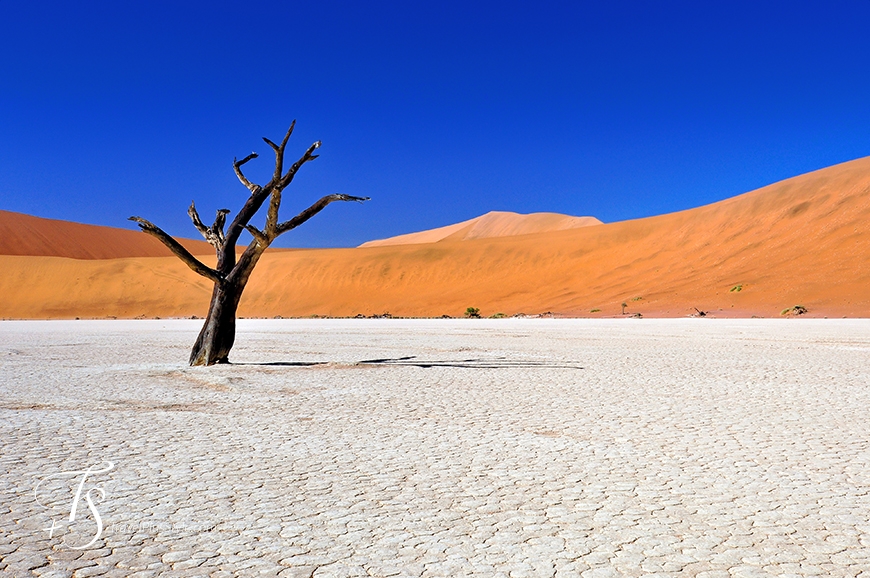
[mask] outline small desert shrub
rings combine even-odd
[[[595,308],[590,310],[590,313],[596,313],[601,311],[601,309]]]
[[[632,297],[631,301],[638,301],[643,299],[643,297],[642,296],[638,296],[633,298]]]
[[[781,311],[780,315],[801,315],[806,314],[808,310],[804,306],[800,305],[795,305],[794,307],[788,308]]]
[[[469,318],[480,318],[480,312],[479,308],[473,307],[468,307],[465,312],[465,316]]]
[[[496,313],[490,316],[490,318],[503,318],[507,317],[507,315],[503,313],[499,312]]]
[[[730,292],[738,292],[742,291],[743,285],[741,284],[740,284],[733,286],[730,290]]]

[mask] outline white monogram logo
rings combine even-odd
[[[113,469],[115,464],[107,461],[82,471],[61,472],[47,476],[36,485],[34,492],[37,503],[47,508],[54,509],[58,506],[49,506],[40,501],[40,488],[44,483],[54,479],[70,476],[82,475],[70,507],[70,514],[68,521],[71,525],[76,519],[80,500],[83,495],[96,526],[96,531],[89,543],[79,546],[69,546],[73,549],[79,550],[88,548],[100,538],[103,530],[103,522],[94,500],[94,495],[99,495],[100,500],[105,499],[105,491],[98,484],[85,490],[85,485],[89,476],[105,473]],[[51,538],[58,526],[56,521],[52,520],[51,528],[45,528]]]

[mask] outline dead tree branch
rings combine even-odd
[[[237,265],[227,277],[227,282],[236,285],[240,284],[242,285],[246,284],[254,268],[262,255],[268,247],[272,240],[267,240],[265,245],[255,239],[248,246],[239,258]]]
[[[368,197],[359,197],[342,194],[334,194],[325,196],[293,218],[278,225],[276,231],[276,236],[280,235],[301,225],[325,208],[329,204],[336,201],[348,201],[363,202],[371,199]]]
[[[252,193],[256,193],[261,187],[249,181],[244,175],[241,170],[241,166],[242,166],[251,160],[259,156],[257,153],[254,152],[239,161],[234,158],[233,165],[235,173],[244,186],[249,189]]]
[[[275,151],[276,157],[276,162],[273,177],[273,181],[276,182],[280,180],[283,172],[283,164],[285,147],[295,127],[295,119],[291,124],[280,145],[276,144],[264,136],[263,139]]]
[[[321,141],[315,141],[299,160],[293,164],[286,174],[280,179],[279,188],[282,190],[288,186],[299,169],[305,163],[315,159],[320,155],[311,154],[322,145]]]
[[[264,247],[264,248],[268,247],[271,241],[266,234],[255,227],[251,225],[246,225],[246,230],[256,239],[257,243]]]
[[[276,144],[267,138],[262,139],[273,148],[276,158],[275,163],[275,167],[271,183],[276,184],[271,194],[265,229],[266,233],[273,238],[276,236],[276,230],[278,222],[278,210],[280,205],[283,186],[277,185],[281,182],[283,170],[283,165],[286,145],[295,127],[295,119],[291,124],[280,145]]]
[[[222,256],[222,262],[228,264],[235,264],[235,253],[227,247],[234,247],[242,231],[246,229],[250,220],[259,210],[267,198],[271,197],[269,213],[267,217],[267,225],[264,232],[273,238],[279,235],[277,220],[277,212],[281,198],[281,191],[289,185],[296,173],[302,165],[319,157],[312,153],[321,146],[321,141],[316,141],[307,150],[299,160],[294,163],[284,176],[277,178],[273,177],[263,188],[253,184],[252,194],[227,229],[225,244]],[[267,141],[276,151],[276,175],[280,174],[277,169],[283,166],[284,149],[295,125],[295,120],[279,146],[268,140]],[[233,161],[236,172],[243,184],[250,183],[241,173],[239,167],[257,156],[253,153],[240,161]]]
[[[228,209],[219,209],[216,214],[215,220],[211,228],[212,233],[219,241],[222,247],[225,240],[224,232],[224,228],[226,217],[231,211]]]
[[[205,239],[211,243],[209,239],[209,230],[204,224],[201,220],[195,207],[195,203],[196,202],[192,201],[188,209],[188,213],[195,227],[202,235]]]
[[[277,233],[276,233],[278,222],[278,212],[280,207],[282,192],[277,188],[272,191],[266,221],[265,232],[269,235],[274,237]]]
[[[197,273],[211,280],[217,284],[222,284],[225,278],[217,271],[208,267],[197,259],[184,247],[161,229],[152,223],[139,217],[133,216],[129,220],[136,222],[142,231],[153,236],[163,243],[169,250],[183,261],[190,268]]]
[[[226,217],[230,211],[227,209],[221,209],[217,211],[215,221],[211,228],[205,226],[201,220],[195,207],[193,200],[188,210],[188,213],[194,225],[207,241],[219,252],[223,247],[225,239],[223,229]]]
[[[227,267],[232,267],[235,262],[235,245],[238,240],[241,233],[247,227],[250,220],[259,210],[266,199],[271,194],[272,186],[271,181],[266,187],[259,189],[249,197],[244,205],[227,229],[223,252],[221,256],[223,261]]]

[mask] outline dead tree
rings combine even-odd
[[[250,196],[224,232],[228,209],[220,209],[211,228],[203,224],[192,201],[188,213],[195,227],[216,250],[218,262],[214,268],[208,267],[194,256],[177,241],[151,222],[136,216],[130,217],[130,221],[135,221],[142,231],[155,237],[165,245],[191,269],[215,283],[208,314],[191,353],[189,362],[191,366],[228,363],[228,355],[234,343],[237,308],[244,289],[254,268],[263,253],[278,236],[304,223],[334,201],[366,201],[369,197],[358,197],[342,194],[327,195],[291,219],[281,222],[278,217],[282,192],[291,182],[302,165],[318,157],[313,152],[322,145],[318,140],[285,172],[283,167],[285,148],[295,126],[294,120],[282,141],[279,145],[266,138],[262,139],[275,151],[275,169],[271,180],[263,186],[252,183],[242,172],[242,166],[259,155],[253,153],[240,160],[233,159],[233,168],[239,180],[250,192]],[[267,200],[269,201],[265,225],[261,230],[248,224]],[[236,245],[243,230],[247,230],[254,238],[237,258]]]

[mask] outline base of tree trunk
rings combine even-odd
[[[241,288],[216,286],[213,292],[211,304],[203,326],[191,352],[189,362],[191,366],[211,365],[229,363],[228,356],[234,343],[236,326],[236,313],[241,293]]]

